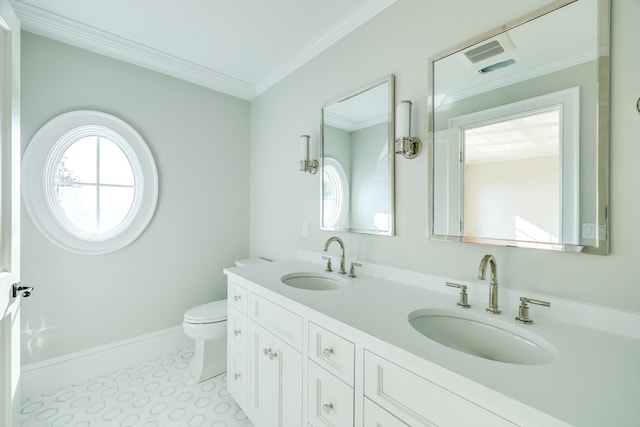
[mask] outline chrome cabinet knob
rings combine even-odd
[[[328,403],[322,405],[322,410],[325,414],[329,414],[333,409],[333,404],[329,403]]]
[[[272,349],[270,348],[266,348],[262,350],[265,356],[269,357],[270,360],[272,360],[277,357],[277,352],[272,351]]]
[[[322,355],[326,358],[330,358],[333,353],[334,353],[334,349],[332,348],[324,348],[322,351]]]
[[[241,334],[241,330],[239,329],[237,329],[233,331],[235,337],[236,336],[237,336]]]
[[[241,300],[241,296],[239,295],[234,295],[234,301],[239,301]]]

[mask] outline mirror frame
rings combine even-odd
[[[610,250],[609,226],[609,150],[610,68],[610,0],[597,0],[597,35],[597,71],[596,82],[598,96],[596,118],[597,122],[596,149],[596,164],[594,168],[597,193],[596,220],[598,225],[596,232],[597,246],[532,242],[434,234],[434,139],[435,135],[434,78],[435,62],[464,49],[540,17],[577,1],[591,1],[589,0],[558,0],[546,6],[540,8],[431,57],[428,64],[428,109],[429,195],[428,239],[434,240],[476,243],[509,247],[533,248],[569,252],[577,252],[602,255],[608,255]]]
[[[391,236],[395,235],[395,153],[394,149],[395,117],[395,74],[390,74],[326,104],[321,110],[320,125],[321,168],[320,191],[320,229],[326,231],[338,231],[365,234]],[[323,178],[325,163],[324,147],[325,143],[324,118],[324,110],[331,106],[347,100],[380,85],[388,82],[389,87],[388,94],[389,105],[388,108],[388,141],[389,167],[389,208],[390,218],[388,231],[379,231],[364,229],[357,229],[350,227],[324,227],[323,222],[323,206],[324,202],[323,193]]]

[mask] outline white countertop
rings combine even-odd
[[[322,265],[307,261],[291,260],[226,269],[225,274],[237,276],[260,285],[266,289],[421,358],[431,362],[568,423],[579,426],[640,426],[640,340],[561,321],[544,315],[544,307],[531,306],[532,325],[520,325],[513,319],[517,314],[517,307],[501,307],[504,313],[496,316],[485,312],[486,301],[469,300],[473,306],[469,309],[457,308],[457,296],[360,274],[353,279],[340,275],[348,283],[340,289],[328,291],[312,291],[293,288],[283,284],[280,277],[290,273],[301,272],[325,273]],[[427,308],[450,309],[498,320],[514,325],[539,336],[555,347],[560,357],[553,362],[541,365],[517,365],[488,360],[451,349],[421,335],[408,323],[408,315],[415,310]]]

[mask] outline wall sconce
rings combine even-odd
[[[397,104],[395,122],[396,125],[395,130],[395,153],[403,155],[405,158],[410,159],[417,157],[421,150],[422,143],[418,137],[411,137],[411,112],[412,102],[409,100],[404,100]]]
[[[313,175],[313,174],[317,173],[319,166],[318,160],[310,158],[316,155],[315,145],[311,143],[309,135],[301,135],[300,138],[300,171],[307,172]]]

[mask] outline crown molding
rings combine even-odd
[[[21,22],[23,30],[152,70],[243,99],[251,100],[287,76],[340,39],[395,2],[397,0],[380,0],[367,2],[332,31],[287,62],[256,85],[235,78],[215,70],[116,35],[50,12],[36,6],[16,0],[10,1]]]
[[[113,34],[52,13],[35,6],[17,1],[12,2],[15,11],[21,22],[23,30],[110,57],[218,91],[246,100],[254,99],[256,93],[253,85],[217,71]]]

